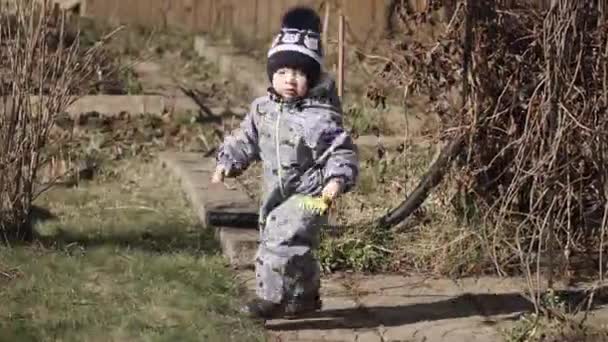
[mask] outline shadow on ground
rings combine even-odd
[[[534,310],[532,303],[518,293],[506,293],[504,294],[466,294],[446,300],[429,303],[425,303],[396,306],[385,306],[363,307],[348,309],[326,310],[304,319],[276,323],[268,322],[267,329],[277,331],[307,330],[358,329],[367,329],[376,328],[380,326],[391,327],[406,325],[420,322],[464,318],[481,315],[488,318],[482,323],[493,326],[499,322],[491,316],[502,316],[500,320],[516,320],[522,313]],[[558,294],[573,308],[585,302],[587,297],[583,291],[564,291]],[[597,291],[594,302],[594,309],[602,305],[608,304],[608,286]]]
[[[21,229],[16,229],[12,226],[9,226],[8,230],[0,230],[0,247],[6,243],[7,245],[16,246],[31,243],[35,237],[35,225],[48,221],[58,219],[52,212],[45,208],[33,205],[30,208],[29,216],[26,223],[19,228]],[[4,213],[5,212],[0,212],[0,218]]]
[[[205,229],[201,226],[194,226],[192,230],[186,231],[177,223],[173,224],[146,225],[135,231],[116,232],[100,234],[73,231],[68,229],[58,229],[54,234],[46,236],[38,236],[37,241],[50,248],[71,249],[75,247],[90,248],[102,246],[114,246],[124,248],[140,250],[153,253],[168,253],[183,252],[194,255],[213,254],[220,252],[220,245],[214,237],[213,230]]]

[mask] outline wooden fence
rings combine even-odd
[[[345,15],[347,27],[347,39],[363,44],[372,43],[386,28],[390,0],[81,0],[81,13],[87,16],[107,19],[111,21],[157,28],[175,27],[189,32],[204,33],[211,33],[222,36],[228,36],[244,42],[269,42],[279,28],[281,14],[288,8],[295,5],[308,5],[317,9],[322,17],[324,5],[329,4],[332,15],[329,32],[330,39],[337,38],[337,22],[335,14],[339,12]],[[413,11],[424,11],[431,0],[404,0]],[[548,6],[552,0],[531,0],[542,6]],[[443,15],[449,15],[457,0],[446,1],[451,5]],[[497,0],[507,2],[514,0]]]
[[[390,1],[384,0],[224,0],[84,0],[86,5],[82,7],[83,14],[92,17],[106,18],[118,22],[142,25],[148,27],[175,27],[191,32],[210,33],[237,36],[243,39],[258,41],[269,41],[279,28],[281,14],[289,7],[302,4],[309,5],[323,13],[323,6],[329,3],[333,14],[341,11],[346,16],[348,35],[359,41],[369,41],[383,32],[386,25],[386,11]],[[428,0],[408,0],[413,9],[419,11],[424,9]],[[327,30],[331,33],[336,31],[337,19],[330,22],[332,30]]]

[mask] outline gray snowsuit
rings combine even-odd
[[[313,213],[302,208],[297,194],[319,196],[324,186],[333,178],[339,178],[343,183],[343,193],[351,190],[358,177],[358,162],[357,151],[350,136],[343,130],[341,107],[333,81],[326,76],[305,98],[287,103],[270,90],[268,95],[255,100],[238,130],[226,138],[218,152],[217,163],[230,171],[237,173],[246,169],[253,161],[262,159],[263,165],[263,196],[260,211],[260,242],[255,261],[257,287],[256,292],[258,297],[275,303],[288,302],[306,302],[316,297],[320,287],[320,265],[312,253],[318,247],[320,228],[327,223],[327,216]]]

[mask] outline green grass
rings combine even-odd
[[[0,341],[261,341],[265,338],[261,327],[238,315],[237,308],[241,291],[240,285],[219,254],[212,232],[201,229],[194,214],[181,194],[177,182],[166,177],[166,172],[154,164],[128,162],[119,167],[116,180],[88,184],[79,188],[55,188],[41,197],[36,204],[49,210],[54,217],[37,223],[40,241],[32,245],[2,248],[0,254]]]
[[[365,105],[357,104],[345,108],[345,125],[350,128],[355,132],[361,135],[374,134],[377,132],[383,134],[395,134],[391,125],[386,119],[385,111],[380,108],[375,108]]]

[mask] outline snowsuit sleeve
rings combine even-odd
[[[337,178],[343,182],[343,192],[347,192],[351,190],[356,183],[359,171],[358,152],[356,146],[351,137],[344,129],[342,125],[342,121],[340,115],[326,115],[319,120],[313,129],[312,140],[315,159],[321,158],[325,153],[327,158],[323,160],[323,183],[326,184],[332,179]]]
[[[223,144],[219,147],[217,157],[217,165],[222,166],[231,173],[234,172],[238,173],[244,170],[254,161],[259,159],[258,133],[254,118],[256,107],[256,101],[251,106],[249,111],[241,123],[239,128],[229,135],[225,137]]]

